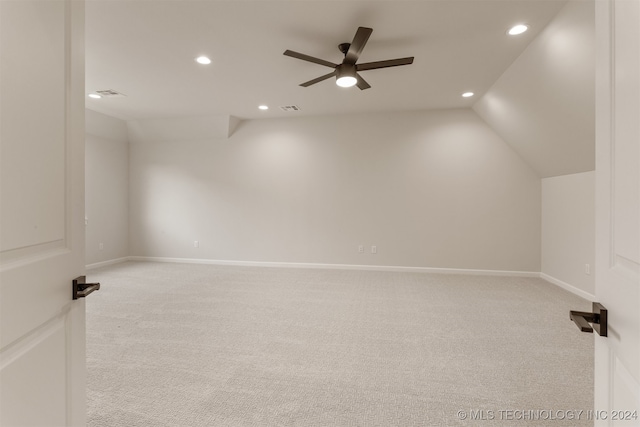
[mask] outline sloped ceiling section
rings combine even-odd
[[[229,115],[207,115],[205,116],[194,116],[174,118],[150,119],[133,120],[127,121],[127,133],[130,142],[163,142],[190,141],[205,140],[230,137],[240,123],[240,119]]]
[[[569,2],[483,96],[478,101],[472,108],[543,178],[595,170],[595,43],[594,2],[590,0]]]

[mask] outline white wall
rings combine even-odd
[[[129,255],[128,240],[129,229],[128,224],[128,195],[129,177],[127,128],[124,121],[86,109],[86,145],[85,158],[86,162],[85,177],[85,214],[88,221],[86,228],[86,265],[122,258]],[[100,249],[101,242],[104,247]]]
[[[558,284],[573,287],[573,291],[591,300],[595,289],[595,171],[542,179],[542,272],[545,277]],[[585,264],[590,264],[591,274],[585,274]]]
[[[472,110],[443,111],[244,121],[230,138],[166,142],[130,141],[130,247],[132,256],[278,262],[406,266],[523,271],[540,271],[540,179]],[[372,244],[378,247],[378,254],[370,254]],[[357,253],[358,245],[365,245],[365,253]],[[201,247],[194,248],[195,239]]]
[[[481,98],[474,106],[474,110],[544,178],[594,170],[595,166],[595,17],[594,0],[569,1],[569,2]]]

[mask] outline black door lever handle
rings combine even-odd
[[[599,303],[594,302],[592,306],[592,312],[570,311],[570,318],[577,326],[583,332],[593,333],[594,328],[600,336],[606,337],[608,330],[608,322],[607,309]]]
[[[80,276],[72,281],[72,297],[74,301],[79,298],[83,298],[95,291],[100,289],[100,283],[86,283],[86,276]]]

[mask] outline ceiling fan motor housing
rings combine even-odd
[[[337,78],[348,76],[356,77],[356,65],[354,64],[347,64],[341,63],[343,64],[339,64],[336,68],[336,74]]]

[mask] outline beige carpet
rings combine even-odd
[[[588,310],[591,304],[540,279],[340,270],[289,269],[130,262],[88,271],[88,279],[101,282],[102,288],[87,299],[88,425],[93,427],[180,426],[581,426],[594,425],[578,412],[593,409],[593,335],[580,332],[568,318],[569,309]]]

